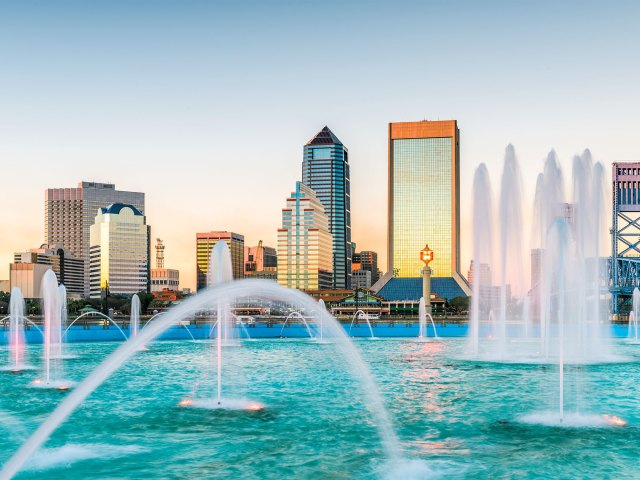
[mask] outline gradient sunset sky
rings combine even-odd
[[[195,232],[228,229],[245,235],[246,245],[275,245],[285,199],[300,178],[303,145],[326,124],[349,148],[352,177],[352,227],[358,249],[378,250],[383,268],[386,264],[387,124],[391,121],[458,119],[461,135],[462,272],[466,273],[470,255],[470,193],[474,168],[485,161],[497,186],[505,145],[513,142],[522,165],[527,203],[531,203],[536,176],[548,151],[554,147],[567,169],[573,156],[589,146],[595,159],[605,163],[609,176],[611,161],[640,160],[640,63],[638,59],[640,5],[636,2],[459,1],[455,2],[241,1],[1,1],[0,5],[0,203],[0,279],[6,279],[13,254],[42,244],[45,187],[74,187],[81,179],[115,183],[117,188],[145,192],[151,235],[165,240],[167,268],[180,268],[182,286],[195,286]]]

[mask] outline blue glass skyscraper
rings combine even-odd
[[[350,201],[350,175],[348,159],[348,150],[326,125],[321,131],[314,136],[304,147],[302,174],[303,183],[313,190],[325,208],[325,212],[329,219],[329,229],[333,238],[333,289],[350,289],[352,261]]]

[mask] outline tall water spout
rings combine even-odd
[[[140,318],[140,313],[141,307],[140,300],[137,294],[133,294],[131,301],[130,324],[130,337],[134,337],[138,334]]]
[[[56,276],[53,270],[48,270],[45,274],[42,281],[43,312],[44,320],[44,328],[43,333],[44,337],[43,348],[43,373],[44,377],[42,381],[46,386],[57,386],[57,383],[62,373],[61,343],[62,337],[61,323],[62,309],[61,300],[62,292],[58,292],[58,284]]]
[[[603,292],[607,291],[602,256],[606,245],[605,176],[601,163],[594,163],[588,150],[574,159],[570,184],[572,195],[568,202],[565,196],[564,177],[555,153],[551,151],[545,160],[543,172],[537,176],[533,213],[530,217],[521,214],[522,185],[513,147],[507,147],[501,185],[499,212],[500,227],[499,256],[492,258],[489,228],[492,209],[490,184],[484,164],[478,167],[474,179],[473,275],[470,326],[470,350],[472,355],[487,360],[513,362],[557,362],[560,354],[558,307],[558,276],[559,260],[553,227],[560,219],[566,223],[566,239],[563,249],[572,264],[564,271],[568,292],[565,301],[563,356],[565,363],[589,363],[615,360],[609,350],[608,323]],[[532,219],[530,256],[523,253],[522,231],[526,229],[523,219]],[[482,323],[489,325],[491,332],[486,341],[480,333]],[[524,282],[529,258],[531,266],[531,282]],[[491,280],[491,274],[500,271],[497,286]],[[495,320],[485,318],[493,310]]]
[[[9,307],[9,320],[10,328],[9,333],[10,337],[9,340],[9,364],[13,366],[13,371],[20,371],[23,367],[25,342],[24,325],[25,303],[20,288],[14,287],[11,291]]]
[[[504,165],[502,177],[499,214],[500,224],[500,271],[501,275],[500,296],[499,321],[497,336],[499,340],[500,356],[505,357],[507,344],[507,317],[512,295],[522,294],[523,280],[522,234],[523,230],[522,217],[522,181],[519,167],[513,146],[508,144],[505,153]]]
[[[493,210],[491,188],[488,171],[485,164],[481,164],[475,171],[473,185],[473,260],[474,276],[472,284],[472,302],[470,316],[470,327],[471,349],[474,355],[478,355],[479,347],[480,324],[482,317],[487,317],[492,310],[491,299],[484,295],[484,302],[482,302],[484,294],[492,288],[491,277],[489,269],[492,264],[493,232],[492,214]]]
[[[230,250],[226,242],[222,241],[218,241],[212,249],[210,257],[208,276],[208,287],[211,288],[222,285],[233,280],[232,265]],[[221,301],[217,303],[217,336],[216,340],[217,360],[217,404],[221,406],[222,400],[222,356],[223,336],[225,341],[229,342],[233,331],[230,324],[230,303]]]

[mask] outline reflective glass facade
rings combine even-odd
[[[233,232],[223,231],[211,231],[213,232],[199,233],[196,234],[196,252],[197,274],[197,291],[207,287],[207,282],[211,252],[216,243],[221,240],[226,242],[229,248],[231,256],[233,279],[244,279],[244,236]]]
[[[287,204],[282,213],[282,228],[278,230],[277,267],[277,279],[279,284],[289,288],[308,290],[331,289],[333,280],[332,269],[333,263],[331,234],[328,227],[328,218],[325,212],[325,208],[312,190],[301,182],[297,182],[296,189],[287,200]]]
[[[459,181],[458,130],[455,121],[438,122],[418,122],[390,124],[389,155],[389,257],[390,265],[396,277],[418,277],[423,266],[418,253],[428,244],[435,253],[435,260],[430,264],[434,277],[454,277],[458,283],[464,283],[459,273],[459,200],[458,185]]]
[[[351,241],[350,176],[348,157],[348,150],[328,128],[324,127],[304,148],[302,171],[302,182],[311,188],[324,207],[329,223],[329,230],[332,236],[333,262],[333,288],[338,289],[350,288],[352,253]]]

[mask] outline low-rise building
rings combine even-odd
[[[245,247],[244,260],[244,274],[245,278],[253,278],[277,280],[277,251],[274,247],[263,246],[261,239],[256,247]]]
[[[19,286],[25,298],[40,298],[40,283],[45,271],[51,268],[56,275],[59,284],[63,284],[67,291],[68,296],[74,298],[82,298],[84,291],[84,259],[73,256],[67,250],[56,244],[44,244],[37,248],[31,249],[25,252],[18,252],[14,254],[14,261],[10,267],[11,276],[10,287]],[[23,265],[39,265],[49,268],[31,267],[26,267]],[[30,292],[28,297],[26,292]]]

